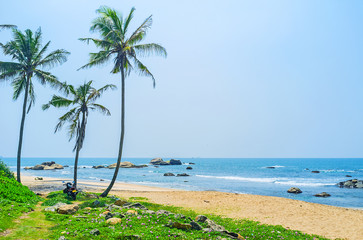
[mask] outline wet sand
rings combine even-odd
[[[134,197],[144,197],[148,198],[150,202],[168,205],[178,206],[194,210],[201,213],[212,213],[232,218],[241,219],[245,218],[267,224],[277,225],[311,234],[316,234],[333,239],[337,238],[355,240],[363,240],[363,210],[344,208],[306,202],[277,197],[261,196],[257,195],[228,193],[209,191],[188,191],[146,186],[117,182],[110,194],[125,198]],[[23,184],[29,186],[33,191],[45,193],[52,191],[63,189],[62,180],[68,180],[66,179],[44,178],[42,181],[36,180],[31,176],[22,176],[22,180]],[[108,186],[108,182],[79,181],[78,187],[84,191],[101,192]]]

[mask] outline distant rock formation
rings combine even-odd
[[[180,177],[191,176],[185,173],[181,173],[183,174],[177,174],[177,177]]]
[[[63,165],[57,164],[53,161],[49,162],[43,162],[42,164],[36,165],[33,167],[26,167],[23,169],[28,170],[49,170],[62,169],[65,167],[61,166]]]
[[[175,176],[175,174],[171,173],[164,173],[163,177],[164,176]]]
[[[172,159],[169,161],[165,161],[161,158],[155,158],[150,161],[150,164],[155,165],[182,165],[182,162],[180,160]]]
[[[136,165],[130,162],[126,161],[125,162],[121,162],[120,164],[120,168],[138,168],[149,167],[146,165]],[[115,163],[110,165],[106,168],[112,169],[116,168],[117,164],[118,163]]]
[[[292,187],[286,191],[289,193],[291,193],[298,194],[303,192],[299,189],[300,188],[295,187]]]
[[[353,179],[352,180],[342,181],[344,182],[340,182],[336,185],[342,188],[363,188],[363,180]]]
[[[189,166],[185,169],[190,170],[194,169],[193,168]]]
[[[313,173],[320,173],[320,171],[310,171]]]

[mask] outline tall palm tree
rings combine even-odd
[[[43,105],[42,109],[45,110],[52,106],[57,108],[73,106],[73,108],[59,118],[59,122],[56,126],[55,131],[56,132],[62,128],[65,123],[69,123],[68,131],[69,137],[69,141],[76,136],[76,142],[73,151],[76,151],[75,161],[74,168],[74,185],[77,186],[77,175],[78,161],[79,153],[83,145],[84,140],[87,121],[89,110],[97,110],[106,115],[111,115],[109,110],[105,107],[94,102],[107,90],[110,89],[116,89],[116,85],[107,85],[99,89],[98,90],[92,87],[92,80],[80,86],[76,89],[71,85],[66,85],[65,88],[67,96],[70,95],[71,99],[55,95],[51,99],[48,104]]]
[[[0,47],[2,48],[4,55],[9,55],[15,62],[4,62],[0,61],[0,81],[11,80],[14,91],[13,99],[17,100],[22,92],[24,92],[24,97],[22,115],[17,156],[17,181],[20,182],[21,152],[22,146],[25,117],[31,108],[35,101],[34,87],[32,79],[35,78],[43,85],[48,84],[53,87],[61,87],[62,85],[57,79],[56,77],[49,72],[41,70],[45,68],[48,69],[58,64],[64,63],[70,53],[62,49],[55,50],[45,56],[44,56],[50,44],[50,40],[42,47],[42,35],[40,27],[34,34],[31,30],[27,29],[24,33],[13,27],[12,26],[13,38],[14,39],[5,44],[0,43]]]
[[[155,88],[155,81],[154,77],[147,67],[139,60],[138,56],[147,56],[154,54],[166,57],[168,52],[160,45],[154,43],[140,44],[145,37],[152,24],[152,16],[150,16],[132,33],[128,35],[129,26],[136,8],[132,8],[127,17],[123,18],[122,14],[111,8],[104,6],[96,10],[100,16],[93,20],[90,30],[92,32],[98,32],[101,38],[81,38],[80,40],[87,43],[92,42],[101,50],[96,53],[90,53],[90,58],[89,63],[80,68],[88,68],[104,64],[112,59],[114,64],[111,73],[116,74],[120,73],[121,77],[121,133],[117,163],[113,177],[107,189],[100,195],[106,197],[116,181],[121,161],[124,138],[125,126],[125,79],[133,69],[141,75],[151,77]]]

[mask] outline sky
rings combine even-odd
[[[167,48],[168,58],[154,57],[141,58],[156,78],[156,88],[153,89],[151,79],[132,74],[126,79],[126,126],[124,152],[125,157],[157,157],[274,158],[350,158],[363,157],[363,17],[363,2],[359,0],[346,1],[334,0],[306,0],[302,1],[278,0],[217,1],[213,0],[155,1],[88,0],[40,1],[15,0],[3,2],[0,9],[0,24],[16,24],[20,30],[42,28],[43,44],[51,40],[50,50],[65,49],[71,53],[66,63],[48,70],[62,80],[74,85],[79,85],[86,81],[93,80],[96,88],[115,83],[119,89],[105,93],[99,102],[110,109],[112,116],[107,117],[95,112],[90,112],[86,132],[86,138],[79,157],[117,157],[120,133],[120,74],[110,74],[113,61],[101,67],[77,71],[79,67],[87,63],[89,53],[97,51],[96,47],[78,41],[79,37],[98,37],[97,33],[90,33],[89,28],[98,8],[103,5],[115,8],[126,16],[132,7],[136,8],[131,30],[139,26],[148,16],[153,15],[153,25],[144,41],[158,43]],[[51,109],[42,112],[41,105],[48,102],[56,90],[40,85],[35,79],[36,104],[26,117],[22,157],[73,157],[74,140],[69,143],[65,128],[54,134],[54,129],[58,119],[67,109]],[[0,82],[0,157],[16,157],[23,95],[18,101],[13,101],[11,82]],[[10,30],[1,30],[0,42],[5,43],[12,38]],[[9,57],[0,52],[0,61],[10,61]]]

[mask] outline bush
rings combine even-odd
[[[0,161],[0,170],[1,174],[0,175],[5,176],[9,178],[14,178],[14,175],[6,164],[1,160]]]
[[[0,198],[20,203],[36,203],[39,199],[28,187],[23,185],[15,180],[15,178],[8,178],[6,174],[2,171],[0,171]]]

